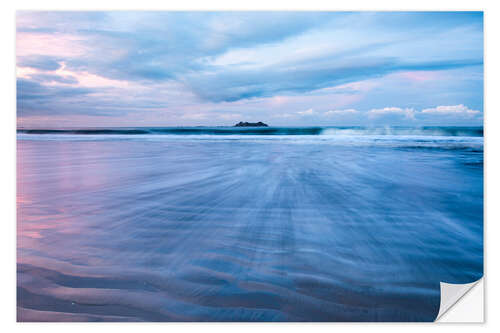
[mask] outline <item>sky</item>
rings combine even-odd
[[[142,12],[36,12],[19,11],[17,15],[16,49],[17,111],[18,127],[37,128],[133,126],[230,126],[240,121],[262,121],[273,126],[477,126],[483,124],[483,14],[479,12]]]

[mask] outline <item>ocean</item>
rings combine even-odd
[[[17,313],[19,321],[433,321],[439,312],[440,282],[469,283],[483,276],[483,128],[471,127],[317,127],[289,128],[174,127],[159,128],[17,129]]]

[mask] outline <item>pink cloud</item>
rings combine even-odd
[[[432,80],[436,80],[442,78],[442,74],[441,76],[438,72],[432,71],[409,71],[405,72],[402,72],[394,74],[395,76],[408,80],[416,82],[423,82]]]
[[[19,32],[16,35],[16,52],[17,56],[41,55],[65,57],[74,57],[83,55],[88,51],[82,42],[86,41],[82,37],[61,33],[54,34]]]

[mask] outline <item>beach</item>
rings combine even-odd
[[[439,310],[439,282],[470,283],[483,276],[483,128],[377,129],[356,128],[282,129],[271,132],[224,130],[160,130],[152,128],[79,133],[73,130],[40,132],[17,131],[17,313],[19,321],[433,321]]]

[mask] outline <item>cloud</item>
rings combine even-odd
[[[18,30],[16,37],[16,54],[20,57],[46,57],[46,59],[52,57],[70,57],[85,56],[87,52],[90,52],[90,47],[85,45],[85,38],[80,35],[74,35],[66,33],[54,32],[56,33],[36,32],[23,32]]]
[[[327,111],[323,113],[326,116],[335,116],[340,115],[338,116],[345,115],[350,115],[358,113],[359,112],[355,109],[346,109],[344,110],[333,110]]]
[[[22,67],[27,67],[35,69],[44,70],[54,71],[61,68],[60,59],[56,57],[45,56],[41,55],[31,55],[29,56],[22,56],[18,57],[17,62],[17,66]]]
[[[17,12],[17,76],[22,87],[18,94],[18,113],[20,117],[36,114],[102,114],[127,117],[132,126],[137,119],[164,119],[174,121],[192,120],[192,124],[203,124],[212,119],[224,119],[214,115],[216,110],[245,117],[276,118],[299,124],[307,122],[341,120],[364,123],[367,111],[390,100],[395,105],[410,105],[416,109],[431,105],[471,105],[473,111],[482,109],[482,76],[483,60],[482,13],[370,13],[292,12]],[[409,109],[393,110],[367,112],[371,118],[389,122],[393,119],[413,121],[416,113]],[[471,112],[449,114],[458,117]],[[425,119],[433,118],[429,110]],[[206,118],[200,117],[201,113],[210,115]]]
[[[184,84],[203,100],[212,102],[233,101],[257,97],[270,97],[284,93],[293,94],[307,93],[324,88],[351,83],[356,81],[385,75],[402,70],[444,70],[479,65],[483,63],[474,60],[440,61],[435,61],[416,63],[406,63],[392,57],[360,57],[344,59],[340,61],[327,55],[323,58],[303,59],[296,62],[275,64],[258,68],[247,69],[236,66],[232,67],[215,67],[208,71],[193,71],[183,77]]]
[[[87,88],[73,87],[55,87],[43,85],[35,81],[26,80],[22,79],[17,79],[17,97],[18,101],[30,100],[34,99],[39,100],[49,100],[58,99],[77,96],[87,95],[95,91]]]
[[[462,104],[457,105],[445,106],[438,106],[431,108],[426,108],[419,111],[412,108],[388,107],[377,109],[372,109],[367,112],[368,116],[379,123],[382,121],[388,124],[402,124],[401,121],[406,120],[408,124],[435,125],[464,125],[468,124],[476,126],[481,124],[482,120],[482,112],[470,108]]]
[[[460,115],[473,116],[477,115],[481,112],[479,111],[470,109],[462,104],[458,104],[460,105],[442,106],[438,106],[434,108],[429,108],[422,110],[422,113],[426,114],[443,115]]]
[[[33,74],[29,76],[31,77],[30,78],[37,82],[42,82],[46,84],[44,85],[49,85],[54,83],[69,84],[77,84],[79,81],[73,76],[64,76],[49,74]]]
[[[96,108],[88,108],[86,101],[96,91],[92,89],[79,87],[61,86],[55,86],[45,85],[33,80],[17,79],[17,111],[18,117],[41,115],[57,115],[68,114],[70,109],[72,114],[85,114],[94,115],[103,114],[102,109]],[[113,115],[113,111],[107,113]]]
[[[440,78],[440,76],[438,72],[432,71],[410,71],[406,72],[401,72],[394,74],[409,81],[416,82],[421,83],[419,82],[424,82],[432,80],[436,80]]]
[[[300,111],[296,113],[302,116],[310,116],[315,114],[314,110],[311,108],[304,111]]]
[[[368,111],[368,115],[371,117],[377,117],[391,115],[399,115],[403,116],[408,119],[415,119],[415,110],[411,108],[407,108],[391,107],[384,107],[386,108],[378,109],[372,109]]]
[[[388,37],[386,32],[380,36],[367,35],[370,39],[354,43],[347,38],[359,38],[360,32],[367,33],[358,29],[347,30],[335,25],[335,19],[360,19],[355,15],[332,13],[161,13],[142,12],[126,13],[113,12],[100,15],[43,13],[30,13],[42,32],[24,32],[20,26],[18,54],[42,52],[65,56],[68,68],[77,71],[86,71],[112,79],[157,81],[168,80],[180,80],[201,99],[216,102],[275,95],[284,92],[300,93],[404,70],[439,70],[483,64],[481,60],[465,54],[463,58],[454,58],[437,61],[432,58],[407,61],[383,50],[396,43]],[[32,48],[33,42],[46,44],[38,52]],[[65,33],[56,30],[51,34],[46,32],[56,26]],[[89,30],[89,23],[94,21],[95,30]],[[340,29],[346,37],[335,32]]]

